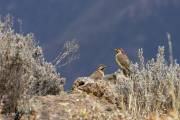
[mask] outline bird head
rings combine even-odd
[[[124,50],[121,48],[117,48],[115,49],[114,49],[117,55],[118,54],[124,54]]]
[[[107,66],[103,64],[100,64],[98,68],[98,70],[100,70],[104,71],[104,70]]]

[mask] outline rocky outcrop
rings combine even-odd
[[[49,96],[39,97],[35,97],[30,100],[31,102],[32,111],[29,117],[32,119],[30,120],[81,120],[79,119],[86,120],[94,120],[92,119],[99,120],[103,120],[107,119],[112,120],[121,120],[123,116],[122,115],[117,108],[117,107],[112,104],[109,104],[107,101],[101,100],[94,96],[86,94],[87,93],[82,92],[81,94],[79,93],[73,93],[69,94],[65,93],[60,95],[61,96]],[[22,120],[26,120],[26,116],[25,114],[22,118]]]
[[[121,103],[123,99],[119,94],[119,93],[118,89],[119,90],[116,85],[117,79],[110,79],[96,80],[88,78],[84,77],[86,78],[78,78],[75,82],[73,86],[73,91],[81,91],[86,93],[86,94],[95,96],[99,99],[101,99],[105,100],[109,103],[114,105],[118,108],[120,109],[122,108]],[[124,78],[127,79],[129,78]]]
[[[29,116],[32,120],[46,120],[44,119],[53,120],[81,120],[79,119],[86,120],[124,120],[124,117],[119,107],[121,99],[121,98],[118,97],[118,93],[115,86],[116,86],[115,82],[111,82],[113,81],[112,79],[108,80],[111,76],[105,77],[108,77],[103,80],[94,80],[87,77],[83,77],[79,78],[74,82],[73,89],[71,92],[67,93],[64,92],[57,96],[42,96],[34,97],[29,101],[31,109]],[[25,120],[28,115],[24,114],[22,118],[20,119]]]
[[[118,74],[114,73],[116,74],[106,75],[103,80],[95,80],[88,77],[81,77],[76,79],[70,92],[61,92],[60,95],[35,96],[30,99],[27,103],[27,108],[22,108],[24,109],[22,113],[19,113],[19,119],[15,120],[133,120],[132,116],[127,116],[125,112],[128,106],[129,98],[125,96],[121,96],[121,92],[124,92],[118,88],[123,84],[130,83],[130,79],[118,73]],[[145,120],[178,120],[178,112],[175,110],[170,110],[167,114],[161,115],[159,113],[155,112],[150,113]],[[16,114],[0,115],[0,120],[11,120],[18,116],[17,112]],[[125,92],[129,92],[127,87]]]

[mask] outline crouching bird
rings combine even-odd
[[[123,74],[126,76],[130,76],[131,71],[130,70],[130,61],[128,57],[122,48],[116,48],[115,51],[115,59],[118,66],[123,70]]]
[[[103,79],[104,75],[104,71],[107,66],[103,64],[100,64],[96,70],[90,75],[90,78],[97,80],[98,79]]]

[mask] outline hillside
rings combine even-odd
[[[144,62],[143,51],[141,48],[138,52],[139,62],[135,63],[131,63],[130,67],[131,73],[129,77],[125,77],[122,71],[118,70],[111,74],[105,75],[102,79],[96,80],[89,77],[80,77],[75,80],[71,91],[64,91],[65,79],[56,70],[56,68],[53,64],[46,61],[43,55],[42,48],[36,44],[35,40],[32,34],[25,35],[17,33],[12,29],[12,20],[10,16],[7,16],[5,20],[0,21],[0,98],[0,119],[5,120],[47,120],[45,119],[54,120],[93,120],[91,119],[100,120],[176,120],[180,119],[179,113],[180,111],[180,66],[175,60],[167,61],[164,57],[164,47],[159,47],[156,58]]]

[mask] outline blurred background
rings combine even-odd
[[[173,53],[175,58],[180,60],[179,48],[180,42],[180,0],[0,0],[0,15],[3,17],[8,14],[12,15],[15,21],[22,19],[22,30],[25,35],[30,32],[34,33],[35,37],[39,44],[43,48],[46,59],[50,62],[54,60],[67,40],[76,39],[80,45],[79,54],[80,54],[80,58],[63,67],[58,68],[58,70],[63,76],[67,78],[65,89],[69,89],[76,78],[80,76],[88,76],[100,63],[113,66],[106,71],[109,73],[116,71],[117,67],[114,58],[114,48],[120,47],[124,48],[129,57],[133,62],[137,62],[137,52],[139,48],[143,48],[146,60],[156,56],[158,45],[164,45],[166,49],[166,56],[168,59],[168,44],[166,34],[166,32],[171,33],[173,45]],[[18,33],[18,25],[15,24],[17,31]]]

